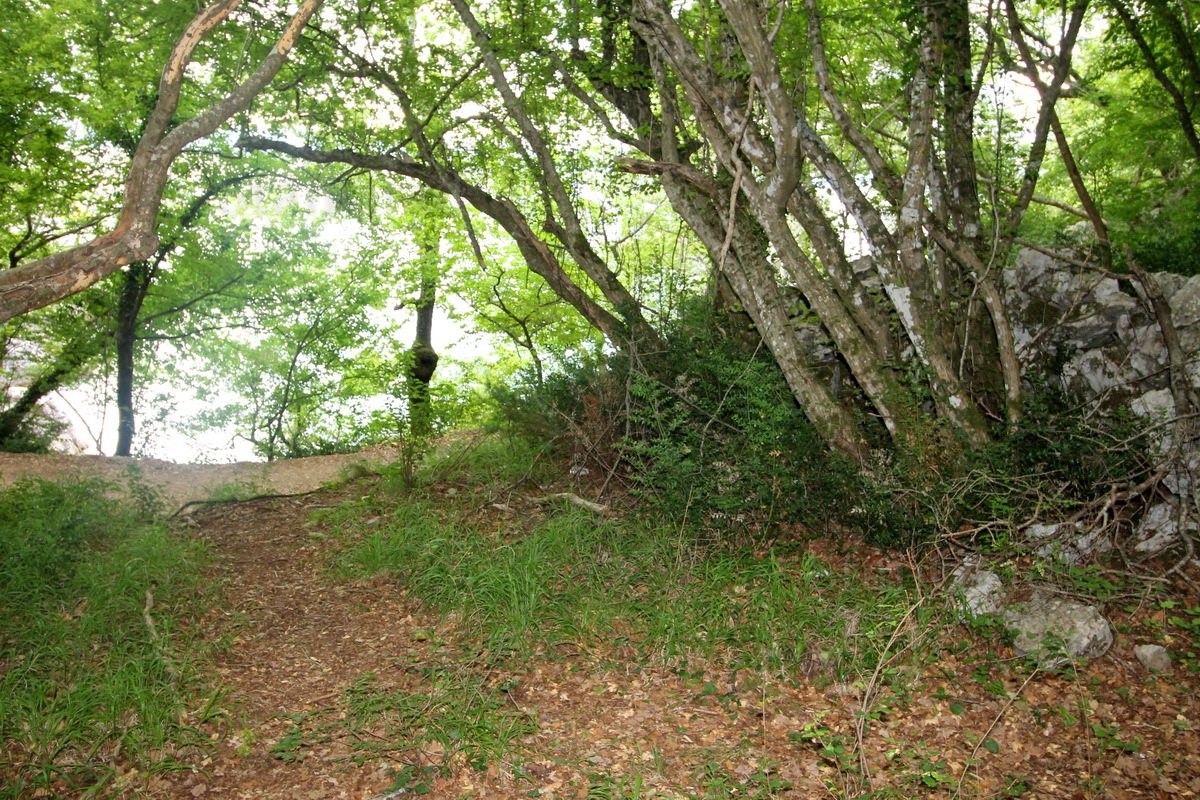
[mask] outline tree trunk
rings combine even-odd
[[[196,46],[240,5],[240,0],[219,0],[198,12],[178,41],[161,75],[157,102],[129,165],[121,213],[113,230],[86,243],[0,273],[0,323],[82,291],[118,269],[152,256],[158,247],[157,216],[173,162],[189,144],[212,134],[229,118],[249,107],[254,98],[269,84],[283,64],[311,16],[320,8],[324,0],[304,0],[268,55],[242,84],[192,118],[173,125],[187,68]]]
[[[70,342],[60,351],[51,366],[36,377],[15,402],[0,413],[0,445],[20,435],[40,401],[63,386],[100,353],[102,344],[106,337],[104,331],[91,331]]]
[[[118,436],[114,456],[130,457],[135,430],[134,383],[138,324],[140,312],[155,271],[155,266],[146,261],[140,261],[130,266],[125,274],[118,305],[115,337],[117,369],[116,401],[118,412]]]
[[[436,223],[426,225],[418,243],[421,253],[420,294],[417,303],[416,331],[413,345],[410,351],[412,361],[407,379],[410,431],[414,437],[423,438],[433,433],[433,418],[429,386],[439,360],[438,355],[432,345],[432,330],[436,301],[441,239],[438,230],[430,230]]]

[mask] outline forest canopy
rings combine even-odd
[[[203,423],[234,426],[268,459],[360,443],[385,436],[398,417],[417,425],[430,396],[451,392],[467,408],[478,384],[526,369],[536,385],[604,356],[668,383],[677,369],[667,351],[688,325],[715,325],[716,342],[768,357],[820,443],[859,465],[880,448],[914,452],[948,465],[1011,434],[1027,416],[1032,377],[1023,373],[999,276],[1021,247],[1064,251],[1099,270],[1135,277],[1149,271],[1195,272],[1200,238],[1196,183],[1199,82],[1196,4],[1179,0],[1045,2],[913,0],[885,6],[833,0],[695,2],[429,3],[216,2],[194,14],[174,3],[5,2],[0,44],[0,237],[8,261],[0,282],[11,403],[0,419],[0,438],[17,442],[36,400],[64,386],[97,385],[121,414],[118,453],[137,449],[135,405],[148,420],[172,411],[146,387],[193,385],[210,405]],[[491,359],[453,366],[439,385],[430,327],[438,304],[464,329],[500,336]],[[416,315],[416,338],[402,341],[398,325]],[[819,346],[796,333],[816,326]]]

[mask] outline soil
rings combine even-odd
[[[942,650],[933,667],[910,676],[911,694],[889,698],[872,679],[840,684],[817,669],[808,677],[748,673],[708,664],[669,665],[637,653],[616,630],[611,642],[573,645],[518,664],[496,659],[461,633],[455,617],[433,614],[389,579],[339,581],[328,569],[335,542],[317,513],[376,488],[369,474],[340,486],[309,493],[197,506],[180,520],[181,530],[209,544],[226,604],[199,623],[209,637],[222,640],[215,679],[225,690],[209,714],[199,705],[182,721],[204,732],[208,745],[172,753],[180,769],[145,775],[130,769],[119,781],[129,798],[392,799],[420,794],[430,798],[809,798],[851,796],[901,797],[1200,798],[1200,679],[1180,663],[1168,676],[1151,675],[1132,657],[1136,636],[1121,636],[1111,652],[1073,676],[1029,674],[1006,651],[985,663],[970,654],[988,645],[961,631],[962,642],[930,644]],[[465,674],[505,699],[507,713],[525,725],[503,758],[484,758],[431,741],[390,742],[385,730],[355,723],[347,699],[365,679],[386,692],[421,697],[436,675]],[[142,477],[181,505],[206,488],[252,479],[275,495],[318,489],[356,463],[387,458],[377,453],[253,467],[190,467],[139,462]],[[893,558],[861,545],[837,546],[815,539],[811,548],[834,568],[870,571]],[[60,462],[26,457],[0,460],[4,476],[59,473]],[[480,508],[480,515],[541,513],[513,499],[502,510]],[[127,463],[94,461],[107,476],[120,478]]]
[[[384,445],[354,453],[265,462],[240,462],[225,464],[180,464],[154,459],[10,453],[0,453],[0,488],[24,479],[96,479],[109,483],[114,494],[128,492],[132,485],[140,484],[154,491],[168,512],[218,497],[245,497],[271,494],[284,495],[302,494],[370,472],[401,457],[399,447]]]

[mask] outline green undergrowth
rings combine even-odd
[[[299,758],[323,741],[350,731],[365,758],[385,752],[404,768],[395,774],[395,787],[419,793],[438,769],[448,769],[454,754],[474,768],[510,758],[534,723],[508,693],[532,659],[582,658],[594,668],[665,667],[685,680],[698,694],[729,703],[711,681],[711,675],[745,671],[783,681],[888,682],[898,666],[925,658],[929,650],[915,645],[937,626],[907,575],[879,576],[832,564],[806,550],[802,542],[737,546],[638,514],[602,516],[577,507],[535,479],[547,477],[541,453],[514,439],[492,436],[444,454],[428,467],[415,487],[385,473],[370,492],[321,513],[319,523],[339,541],[330,567],[336,577],[348,581],[385,576],[409,597],[439,615],[443,622],[412,634],[422,654],[406,678],[360,675],[338,704],[313,717],[297,717],[275,753],[279,759]],[[735,785],[738,796],[769,796],[774,779],[768,774],[744,779],[713,772],[707,797],[718,797]],[[636,787],[611,784],[598,775],[589,796],[638,796]]]
[[[181,722],[186,705],[197,692],[197,645],[181,628],[181,621],[199,610],[198,570],[204,559],[198,548],[171,535],[165,526],[144,514],[144,505],[117,502],[106,497],[107,485],[96,481],[67,484],[26,481],[0,493],[0,744],[0,799],[44,796],[101,797],[116,792],[121,773],[171,768],[173,754],[199,736]]]
[[[310,749],[349,733],[350,761],[360,764],[383,757],[403,765],[405,753],[418,746],[427,759],[459,753],[472,768],[483,769],[490,763],[504,757],[515,747],[517,740],[537,730],[531,719],[516,709],[504,691],[488,685],[469,662],[424,665],[412,668],[402,685],[390,685],[371,671],[358,676],[342,693],[339,705],[289,715],[287,731],[271,748],[272,755],[286,763],[303,759]],[[421,795],[426,782],[444,767],[414,764],[393,771],[394,789],[405,789]]]
[[[326,516],[345,543],[334,567],[346,579],[385,573],[412,595],[442,613],[454,612],[492,654],[522,657],[555,650],[565,643],[584,648],[631,647],[643,657],[674,664],[693,658],[713,659],[736,668],[787,672],[800,666],[839,678],[873,670],[897,625],[913,604],[913,586],[896,579],[866,582],[861,575],[839,572],[797,544],[757,549],[696,540],[686,532],[641,518],[603,518],[563,502],[535,511],[478,516],[481,498],[469,485],[432,501],[430,486],[399,496],[392,487],[355,500]]]

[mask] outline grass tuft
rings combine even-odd
[[[909,587],[899,581],[867,585],[857,576],[837,573],[812,554],[730,548],[707,549],[680,532],[626,520],[601,520],[585,511],[572,509],[554,513],[526,527],[515,523],[510,530],[492,531],[454,518],[445,504],[396,502],[391,496],[380,507],[338,513],[347,545],[335,565],[344,577],[387,574],[414,596],[443,613],[455,612],[493,652],[526,657],[565,642],[599,649],[618,641],[635,647],[640,654],[674,664],[694,658],[715,659],[735,669],[818,672],[832,678],[871,671],[894,643],[890,637],[914,601]],[[376,520],[369,528],[354,529],[354,518]]]
[[[60,794],[100,796],[120,772],[132,767],[143,770],[169,767],[172,752],[195,738],[179,721],[196,682],[187,640],[178,633],[178,615],[194,612],[202,553],[194,546],[174,539],[162,525],[148,521],[137,509],[106,498],[106,485],[95,481],[72,484],[22,482],[0,494],[0,743],[0,799]]]

